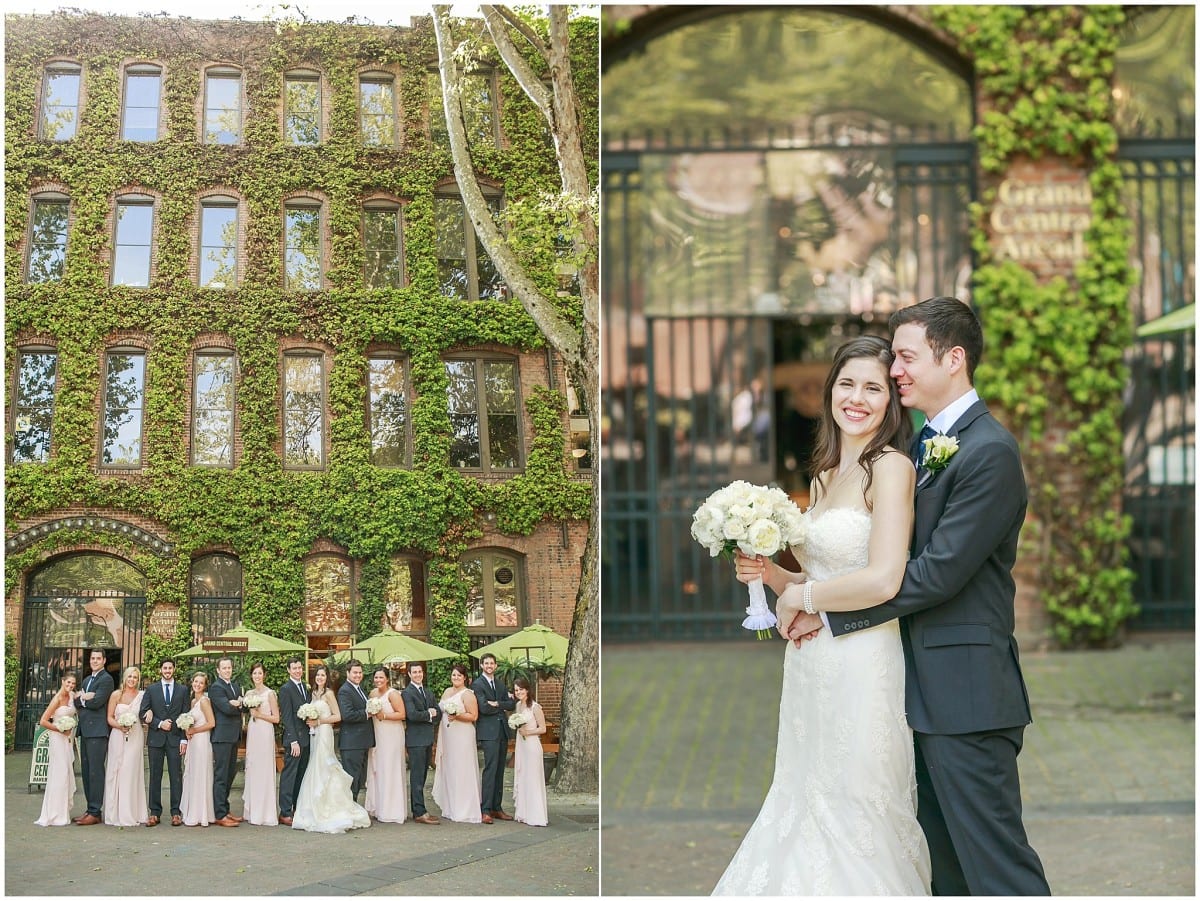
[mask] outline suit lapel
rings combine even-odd
[[[958,438],[961,432],[965,431],[979,418],[989,413],[984,401],[980,399],[966,410],[946,433],[947,437]],[[919,492],[934,482],[935,478],[942,470],[936,473],[922,467],[918,471],[916,491]],[[962,452],[961,440],[959,452]]]

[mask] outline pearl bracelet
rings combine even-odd
[[[813,581],[806,581],[803,588],[802,599],[803,607],[805,612],[810,615],[815,615],[815,611],[812,605],[812,597]]]

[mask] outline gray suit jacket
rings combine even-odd
[[[932,474],[922,469],[918,474],[911,556],[899,594],[884,604],[861,611],[826,614],[835,637],[899,618],[906,662],[906,709],[909,726],[919,733],[960,734],[1027,725],[1031,720],[1028,696],[1019,665],[1017,644],[1013,636],[1015,585],[1011,572],[1016,556],[1018,535],[1026,512],[1027,494],[1017,442],[979,401],[968,409],[947,434],[957,437],[960,445],[944,470]]]
[[[353,684],[347,680],[339,687],[337,695],[341,716],[339,743],[339,750],[360,750],[373,748],[375,744],[374,724],[366,711],[365,689],[361,695]]]

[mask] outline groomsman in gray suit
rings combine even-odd
[[[104,797],[106,761],[110,729],[107,718],[107,703],[115,688],[114,681],[105,669],[106,656],[104,650],[94,649],[89,654],[90,672],[80,681],[80,692],[75,701],[78,714],[78,733],[81,744],[81,773],[87,805],[86,812],[72,821],[79,825],[100,824]]]
[[[401,692],[406,712],[406,723],[405,742],[408,755],[409,789],[410,806],[414,822],[431,825],[440,825],[440,820],[427,812],[424,799],[424,789],[427,777],[430,751],[434,739],[435,725],[439,710],[436,699],[423,685],[425,672],[423,663],[412,662],[408,666],[409,685]]]
[[[369,749],[375,746],[374,725],[366,711],[367,697],[362,688],[363,668],[360,661],[352,658],[347,665],[347,679],[338,690],[338,704],[341,714],[339,748],[342,767],[352,778],[351,791],[355,803],[365,785]]]
[[[1028,842],[1023,824],[1017,758],[1031,713],[1015,640],[1015,583],[1011,573],[1028,501],[1018,442],[991,414],[973,387],[973,374],[984,350],[981,324],[968,306],[952,297],[937,297],[897,311],[891,318],[895,359],[889,373],[899,387],[903,406],[924,412],[929,422],[911,450],[918,471],[910,558],[899,594],[887,603],[861,611],[798,615],[785,630],[795,640],[827,625],[837,637],[899,618],[906,665],[906,715],[914,734],[919,820],[930,845],[934,895],[1046,895],[1050,892],[1040,859]],[[927,459],[924,440],[941,433],[957,448],[936,462]]]

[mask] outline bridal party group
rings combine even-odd
[[[424,665],[410,662],[403,691],[393,687],[387,668],[374,669],[368,683],[362,662],[348,661],[343,682],[335,688],[329,668],[320,664],[305,681],[305,662],[299,655],[288,660],[288,678],[276,690],[267,686],[262,662],[252,664],[249,687],[234,680],[232,658],[219,658],[214,681],[200,670],[181,682],[173,659],[162,660],[158,679],[144,686],[138,667],[124,669],[119,687],[105,669],[104,651],[92,650],[86,676],[68,672],[39,722],[49,732],[49,767],[39,825],[200,826],[281,825],[314,832],[339,833],[380,822],[437,825],[443,820],[489,824],[506,819],[543,827],[548,821],[541,737],[546,731],[546,720],[526,678],[516,678],[511,692],[495,675],[496,658],[488,653],[480,662],[482,673],[471,683],[465,664],[452,665],[449,687],[437,698],[426,686]],[[512,814],[501,805],[510,737],[514,739]],[[230,794],[245,733],[242,810],[236,815]],[[71,818],[76,786],[74,763],[77,735],[86,812]],[[425,791],[430,768],[434,771],[431,795],[440,816],[426,808]],[[163,763],[168,777],[169,816],[163,811]],[[277,736],[281,734],[282,772],[277,766]]]

